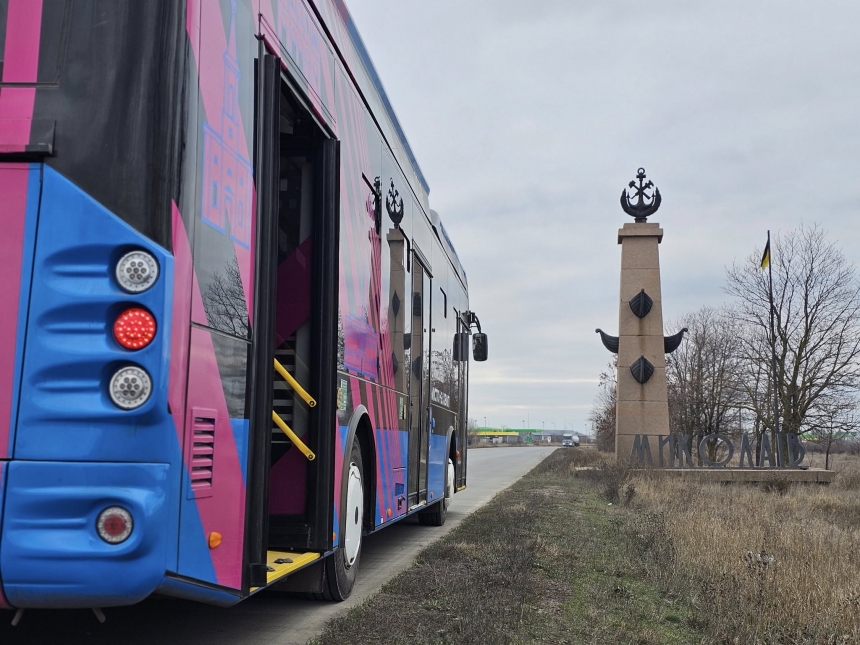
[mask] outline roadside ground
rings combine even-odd
[[[344,616],[331,621],[314,645],[350,643],[517,643],[662,644],[702,642],[702,637],[691,609],[662,594],[648,580],[646,565],[634,540],[623,528],[625,514],[616,506],[608,504],[599,485],[581,475],[577,467],[597,463],[597,451],[557,450],[522,479],[465,520],[455,530],[420,553],[413,566],[384,585],[380,592]]]

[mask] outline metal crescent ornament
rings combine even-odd
[[[664,337],[664,352],[668,354],[674,352],[680,345],[683,339],[684,334],[689,329],[685,327],[679,332],[671,336]]]
[[[594,331],[600,334],[602,342],[606,349],[613,353],[618,353],[619,347],[619,337],[615,336],[611,336],[607,334],[598,328]]]

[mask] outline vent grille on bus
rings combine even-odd
[[[200,414],[203,410],[195,408],[193,412],[191,456],[190,465],[190,486],[193,497],[210,496],[213,483],[213,473],[215,442],[215,420],[214,411],[205,410],[214,413],[210,416],[205,416]]]

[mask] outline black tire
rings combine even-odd
[[[453,463],[449,456],[446,464],[445,485],[446,489],[445,493],[441,499],[428,508],[418,513],[419,524],[427,526],[440,526],[444,525],[446,520],[448,503],[453,495],[453,485],[448,481],[447,472],[447,467],[453,467]]]
[[[419,512],[418,516],[419,524],[426,526],[442,526],[446,522],[447,510],[444,505],[443,500],[440,500],[429,507]]]
[[[346,535],[341,536],[342,544],[338,546],[330,556],[326,558],[324,571],[323,592],[318,595],[320,599],[331,601],[342,601],[348,598],[351,593],[357,576],[361,552],[361,534],[364,521],[365,501],[363,464],[359,439],[354,437],[350,454],[350,468],[347,473],[352,471],[353,466],[357,467],[360,479],[362,504],[361,510],[356,513],[354,508],[353,517],[346,517],[347,528],[351,522],[353,530],[357,529],[358,545],[355,557],[351,565],[348,561],[346,546]],[[349,512],[349,497],[347,493],[347,507],[342,512]],[[342,484],[348,487],[349,479]]]

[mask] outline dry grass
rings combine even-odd
[[[657,592],[655,584],[646,579],[645,562],[628,534],[620,529],[624,522],[621,510],[607,504],[581,468],[598,463],[600,457],[594,450],[558,450],[538,467],[419,555],[414,566],[385,585],[375,597],[329,624],[315,645],[350,643],[414,643],[491,645],[528,643],[610,645],[683,645],[703,642],[688,607],[669,602]]]
[[[558,450],[524,478],[422,554],[414,567],[394,580],[364,606],[330,625],[317,643],[547,643],[632,644],[833,645],[860,642],[860,458],[838,455],[834,467],[840,474],[831,486],[793,485],[764,487],[690,483],[652,471],[631,471],[606,461],[597,451]]]
[[[841,472],[833,486],[795,485],[767,489],[742,485],[692,484],[651,472],[631,476],[636,488],[636,508],[629,513],[630,529],[650,556],[651,574],[665,589],[688,598],[698,610],[716,643],[860,643],[860,495],[860,460],[839,455],[835,468]]]

